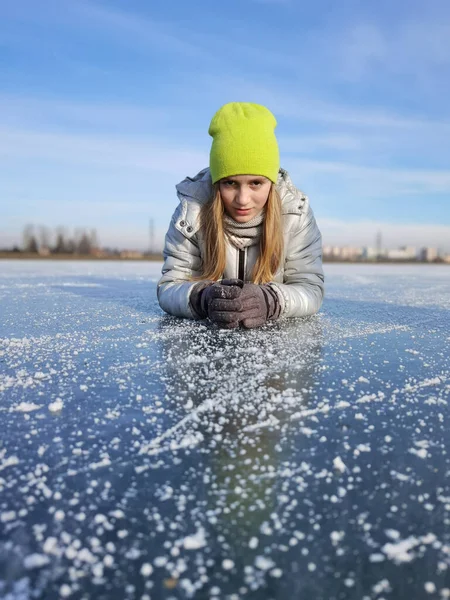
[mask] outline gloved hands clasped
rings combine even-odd
[[[198,315],[202,318],[208,318],[222,328],[236,328],[240,325],[246,328],[253,328],[261,326],[268,320],[274,320],[278,318],[281,310],[280,302],[277,294],[271,286],[266,284],[260,285],[244,282],[238,279],[229,279],[218,282],[202,282],[195,287],[191,294],[191,304]]]

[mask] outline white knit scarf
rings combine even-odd
[[[229,240],[236,248],[241,249],[258,244],[261,236],[264,219],[264,211],[246,223],[239,223],[227,215],[224,215],[224,226],[225,232]]]

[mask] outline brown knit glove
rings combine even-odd
[[[260,285],[249,283],[244,283],[239,280],[222,280],[222,287],[233,290],[233,294],[228,297],[225,295],[220,298],[212,300],[209,310],[210,319],[216,323],[219,327],[226,328],[237,328],[241,323],[244,328],[253,328],[261,326],[268,320],[274,320],[279,317],[281,310],[281,305],[277,294],[271,286],[266,284]]]
[[[231,302],[240,294],[241,289],[234,286],[230,286],[222,285],[222,283],[209,281],[202,281],[193,287],[190,297],[190,305],[196,315],[200,319],[204,319],[208,317],[213,321],[215,321],[214,315],[217,308],[222,306],[221,301],[227,301]],[[228,307],[237,307],[233,303],[225,305]]]

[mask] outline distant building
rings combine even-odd
[[[433,247],[424,247],[419,250],[414,246],[403,246],[396,249],[382,249],[379,247],[361,247],[345,246],[341,247],[337,246],[325,245],[323,248],[323,259],[329,261],[346,261],[350,262],[373,261],[404,261],[413,262],[417,261],[438,262],[450,263],[450,254],[444,254]]]
[[[362,254],[362,249],[348,246],[343,247],[331,246],[323,246],[323,252],[324,258],[331,260],[342,260],[346,261],[351,260],[356,260],[360,258]]]
[[[378,256],[382,255],[382,251],[372,247],[363,247],[361,251],[361,258],[365,260],[375,260]]]
[[[349,246],[344,246],[346,247],[341,248],[340,258],[343,260],[355,260],[361,257],[362,251],[360,248],[357,248]]]
[[[438,257],[438,252],[436,248],[430,247],[425,247],[421,249],[420,254],[420,260],[426,261],[429,262],[435,261]]]
[[[335,260],[339,258],[341,249],[339,247],[335,246],[324,246],[323,249],[323,253],[324,257],[329,258],[327,259]]]
[[[99,248],[95,248],[91,250],[91,255],[97,258],[104,258],[109,256],[110,254],[110,252],[108,252],[105,250]]]
[[[417,252],[415,247],[408,246],[404,246],[395,250],[389,250],[387,253],[387,258],[391,260],[417,260]]]

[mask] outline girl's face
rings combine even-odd
[[[225,211],[231,218],[240,223],[244,223],[249,221],[260,213],[267,202],[272,183],[270,180],[263,176],[245,175],[239,175],[222,179],[219,183],[220,192]]]

